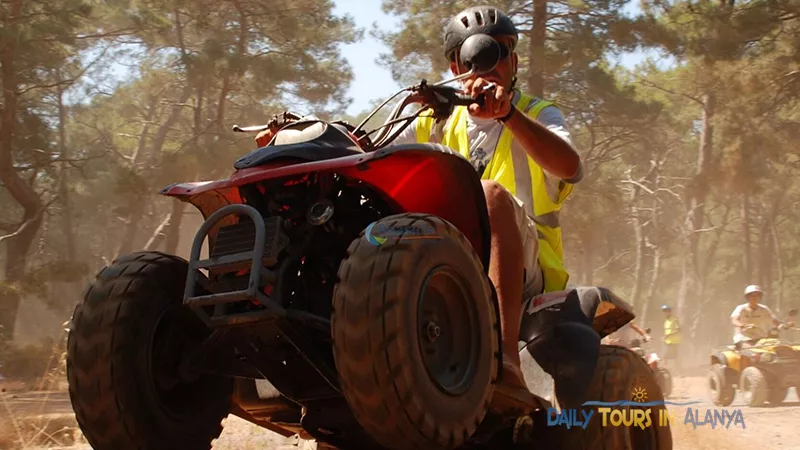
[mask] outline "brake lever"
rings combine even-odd
[[[245,133],[256,132],[260,132],[270,128],[268,124],[267,125],[249,126],[245,127],[241,127],[237,125],[232,125],[232,131],[235,132]]]
[[[250,132],[260,132],[269,129],[274,129],[281,128],[287,124],[301,119],[302,117],[290,112],[286,111],[279,115],[274,115],[270,121],[267,124],[254,126],[242,127],[233,124],[232,131],[235,132],[241,132],[245,133]]]
[[[477,100],[463,93],[453,87],[437,85],[429,85],[425,79],[421,83],[413,88],[413,92],[420,96],[423,104],[431,108],[433,117],[438,120],[445,120],[453,113],[455,106],[466,106],[477,102],[482,105],[483,99],[481,95]]]

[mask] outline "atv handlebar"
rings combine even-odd
[[[476,34],[465,40],[461,45],[460,53],[462,62],[471,70],[430,85],[424,79],[417,85],[400,90],[373,110],[359,125],[354,128],[345,122],[332,122],[344,125],[350,133],[358,142],[364,151],[368,152],[377,150],[386,146],[399,136],[424,111],[429,110],[430,114],[426,116],[441,121],[450,116],[456,106],[468,106],[477,103],[480,107],[484,106],[486,93],[497,86],[493,83],[488,84],[476,98],[445,85],[454,82],[464,80],[473,76],[486,74],[495,68],[500,59],[500,49],[492,37],[484,34]],[[381,109],[403,92],[411,93],[396,108],[384,124],[368,132],[363,131],[362,127]],[[266,125],[246,127],[234,125],[233,132],[258,132],[269,130],[274,134],[287,124],[302,119],[298,116],[285,111],[282,119],[276,116]],[[419,103],[423,105],[416,113],[400,118],[403,109],[411,103]],[[378,133],[374,138],[370,138],[370,134]]]
[[[455,94],[453,104],[456,106],[468,106],[474,103],[476,103],[483,108],[485,100],[485,95],[481,95],[476,98],[466,94],[460,93]]]
[[[238,125],[233,125],[232,130],[234,132],[248,133],[259,132],[269,129],[277,130],[287,124],[302,119],[299,115],[287,111],[279,115],[274,115],[267,124],[261,125],[242,127]]]

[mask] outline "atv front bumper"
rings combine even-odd
[[[211,328],[239,325],[252,322],[267,321],[285,316],[286,312],[282,306],[264,293],[263,289],[276,281],[277,273],[269,268],[277,264],[277,257],[286,239],[281,230],[281,217],[271,217],[265,220],[255,208],[242,204],[233,204],[221,208],[215,212],[202,224],[194,239],[189,260],[189,270],[185,286],[184,305],[192,309]],[[249,279],[246,287],[228,286],[221,283],[211,283],[203,287],[211,293],[196,294],[201,268],[218,275],[249,270]],[[208,234],[231,215],[245,216],[250,220],[219,227],[213,241]],[[206,237],[211,242],[208,259],[199,259]],[[232,308],[228,306],[237,303],[252,303],[260,308]]]

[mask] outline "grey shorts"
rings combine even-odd
[[[519,199],[509,193],[514,200],[517,225],[522,237],[524,253],[525,281],[523,292],[523,301],[542,293],[544,289],[544,285],[543,274],[538,261],[539,240],[535,223],[531,217],[525,211],[524,203]]]
[[[664,359],[677,359],[678,357],[679,344],[664,344]]]

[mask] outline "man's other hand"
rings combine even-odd
[[[262,131],[256,136],[255,141],[258,147],[263,147],[267,145],[272,139],[277,132],[271,129],[267,129]]]
[[[511,102],[512,97],[510,92],[508,92],[501,86],[496,85],[492,87],[493,83],[483,78],[478,77],[474,80],[469,80],[465,82],[463,90],[466,93],[477,99],[480,95],[484,95],[484,104],[482,108],[477,102],[469,105],[468,109],[469,113],[475,117],[487,119],[498,119],[507,116],[513,106]]]

